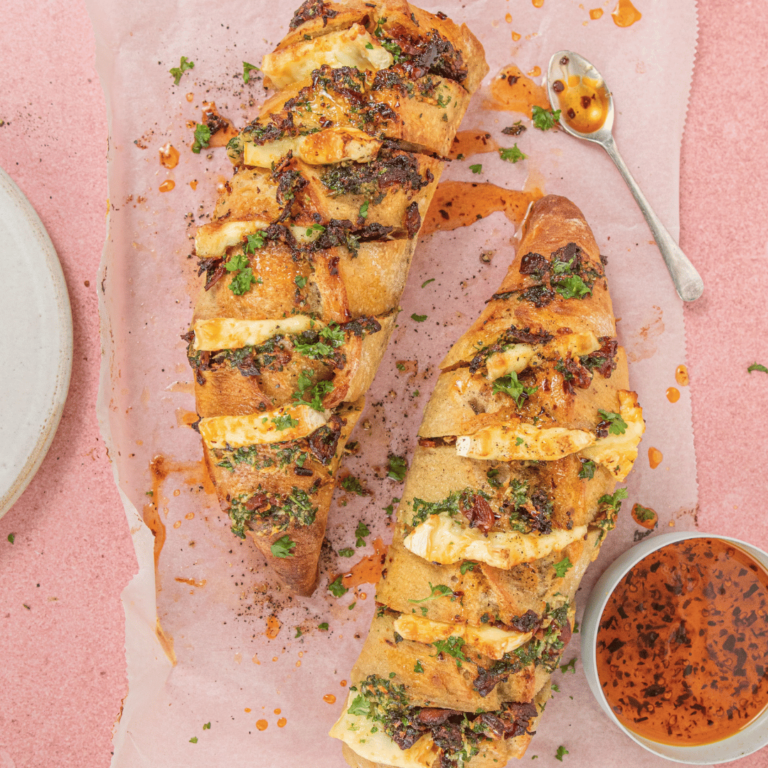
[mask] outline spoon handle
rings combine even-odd
[[[656,215],[634,179],[619,153],[612,136],[602,144],[615,164],[631,191],[650,228],[671,276],[677,292],[681,299],[687,302],[693,302],[703,294],[703,281],[695,268]]]

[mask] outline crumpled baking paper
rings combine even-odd
[[[189,238],[213,208],[217,186],[232,173],[223,149],[192,155],[190,121],[199,121],[203,100],[211,101],[239,127],[254,115],[265,94],[259,81],[243,84],[243,60],[256,65],[285,33],[293,8],[283,3],[186,0],[182,2],[87,0],[97,39],[97,62],[109,109],[109,229],[101,268],[102,372],[98,410],[136,550],[140,570],[124,591],[129,689],[115,733],[114,768],[301,766],[341,768],[341,744],[326,736],[344,701],[346,678],[364,640],[374,607],[374,585],[362,585],[337,600],[327,592],[328,581],[372,551],[373,540],[391,538],[385,508],[403,487],[385,476],[387,452],[411,455],[422,410],[434,383],[436,365],[498,286],[514,253],[514,226],[499,212],[470,227],[423,238],[417,249],[397,328],[353,438],[361,445],[345,466],[366,483],[373,496],[353,497],[338,491],[331,512],[320,586],[313,599],[296,599],[278,591],[253,546],[234,538],[202,473],[200,437],[187,426],[194,403],[183,341],[199,284]],[[534,184],[572,199],[585,213],[604,255],[622,344],[628,349],[631,380],[645,411],[647,430],[620,520],[579,592],[580,611],[597,576],[642,531],[629,517],[633,502],[654,508],[661,518],[656,533],[695,526],[696,472],[688,389],[675,383],[675,368],[685,362],[683,311],[653,240],[628,190],[601,149],[557,132],[530,130],[514,140],[530,158],[513,166],[490,154],[450,165],[443,179],[492,182],[512,189]],[[482,109],[490,79],[512,61],[524,71],[545,70],[551,53],[567,47],[595,62],[615,96],[617,143],[653,206],[673,234],[678,235],[679,155],[697,36],[695,0],[635,0],[643,19],[626,29],[612,22],[613,3],[546,0],[540,9],[527,0],[445,0],[425,7],[469,24],[486,49],[491,72],[462,126],[489,130],[502,147],[513,144],[500,130],[521,116]],[[557,746],[564,745],[571,768],[597,765],[654,766],[663,764],[622,735],[599,710],[576,663],[576,674],[555,672],[558,688],[526,757],[553,766]],[[142,519],[156,510],[166,537],[154,569],[155,539]],[[354,529],[362,519],[372,532],[350,561],[334,553],[355,544]],[[179,165],[170,171],[159,164],[159,148],[169,142],[181,152]],[[169,70],[183,55],[196,63],[174,88]],[[650,470],[647,448],[662,450],[663,463]],[[418,373],[397,370],[396,361],[418,360]],[[577,634],[563,660],[580,655]],[[664,394],[673,385],[682,393],[673,405]],[[590,19],[590,4],[605,11],[601,19]],[[470,173],[469,163],[483,163],[482,176]],[[176,182],[173,191],[158,191],[167,178]],[[428,315],[423,324],[411,320],[412,313]]]

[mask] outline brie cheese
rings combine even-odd
[[[595,443],[595,436],[590,432],[582,430],[572,430],[560,427],[537,427],[520,422],[511,426],[492,426],[484,428],[469,436],[458,436],[456,443],[456,452],[460,456],[478,459],[507,461],[518,460],[535,460],[554,461],[581,450]]]
[[[237,349],[247,346],[256,346],[279,334],[299,334],[313,327],[320,327],[317,322],[313,323],[310,317],[303,315],[296,315],[280,320],[238,320],[227,318],[217,318],[196,321],[193,325],[194,337],[193,350],[212,351],[227,349]]]
[[[451,564],[465,560],[475,560],[506,570],[523,563],[532,562],[564,548],[573,542],[583,538],[587,532],[587,526],[577,526],[570,530],[555,530],[548,534],[524,534],[516,532],[490,532],[487,536],[477,529],[473,529],[460,524],[445,515],[430,515],[425,522],[420,524],[405,538],[404,545],[410,551],[428,561],[443,564]]]

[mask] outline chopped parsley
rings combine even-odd
[[[315,233],[322,234],[326,229],[324,226],[318,223],[310,225],[307,229],[305,233],[307,237],[312,237]]]
[[[639,504],[635,504],[633,510],[636,518],[642,522],[653,520],[656,515],[653,509],[647,508]]]
[[[296,275],[294,279],[294,282],[298,289],[302,289],[306,286],[307,282],[307,277]]]
[[[301,637],[303,634],[303,632],[300,627],[297,627],[296,630],[295,638],[294,639]]]
[[[473,174],[478,174],[482,173],[482,164],[473,164],[475,165],[470,165],[469,168]]]
[[[244,83],[248,84],[251,78],[250,73],[253,71],[260,71],[259,67],[251,64],[247,62],[243,61],[243,79]]]
[[[367,219],[369,206],[369,201],[366,200],[361,206],[359,210],[359,217],[363,219]]]
[[[543,131],[549,130],[555,127],[560,118],[561,110],[554,111],[542,108],[538,106],[532,106],[532,115],[533,125],[537,128]]]
[[[596,463],[594,461],[587,459],[580,459],[581,463],[581,469],[579,470],[578,477],[582,479],[590,479],[594,478],[595,471],[596,467]]]
[[[291,417],[289,413],[285,413],[272,417],[271,420],[278,432],[281,431],[298,426],[299,422],[298,420]]]
[[[391,517],[394,511],[395,504],[399,503],[400,499],[399,497],[392,497],[390,504],[383,508],[388,517]]]
[[[369,494],[362,484],[359,479],[351,475],[349,475],[341,479],[340,483],[343,489],[348,492],[360,496],[365,496]]]
[[[417,600],[409,599],[408,602],[415,604],[420,604],[439,597],[452,596],[453,592],[448,586],[440,584],[433,586],[429,581],[430,593],[426,598]]]
[[[198,743],[198,737],[194,736],[189,741],[189,742],[194,744]]]
[[[370,536],[370,531],[365,523],[361,521],[359,521],[355,531],[356,541],[356,547],[360,548],[366,546],[365,537]]]
[[[756,362],[748,367],[748,372],[758,371],[761,372],[768,373],[768,368],[765,366]]]
[[[621,501],[628,497],[628,492],[626,488],[621,488],[609,495],[607,494],[602,496],[598,501],[599,506],[605,505],[615,512],[619,512],[621,505]]]
[[[414,673],[424,674],[424,669],[420,661],[421,660],[417,660],[415,665],[414,668]]]
[[[534,387],[527,387],[519,380],[516,372],[513,371],[507,375],[496,379],[493,383],[493,393],[503,393],[513,398],[516,404],[517,408],[521,407],[522,401],[528,398],[538,390],[538,386]]]
[[[365,48],[369,50],[373,50],[374,46],[369,42],[367,42],[365,46]]]
[[[255,233],[247,235],[244,247],[245,254],[246,253],[254,254],[256,250],[264,247],[265,241],[265,234],[262,230]]]
[[[348,558],[353,556],[356,551],[352,548],[343,548],[338,551],[338,555],[342,557]]]
[[[528,158],[518,147],[516,143],[510,148],[503,148],[499,149],[500,159],[513,163],[513,164]]]
[[[426,520],[429,516],[447,513],[451,517],[458,515],[462,506],[467,507],[471,506],[474,498],[478,495],[487,501],[491,498],[485,493],[468,487],[460,491],[452,491],[449,496],[439,501],[429,502],[419,498],[414,498],[412,505],[414,515],[410,524],[415,528]]]
[[[188,60],[186,56],[181,56],[179,67],[174,67],[169,70],[170,74],[174,77],[174,85],[178,85],[183,74],[186,70],[193,69],[195,65],[193,61]]]
[[[445,654],[451,656],[456,659],[457,667],[461,668],[463,661],[470,661],[464,654],[462,649],[465,643],[463,638],[455,636],[450,636],[446,639],[433,642],[433,646],[435,647],[439,654]]]
[[[344,587],[342,581],[342,577],[340,574],[334,581],[329,584],[328,589],[334,597],[341,597],[349,591],[348,588]]]
[[[353,700],[349,707],[348,712],[353,715],[368,717],[371,713],[371,702],[366,699],[363,695],[357,695]]]
[[[271,552],[273,556],[283,559],[295,556],[293,550],[296,546],[295,542],[292,541],[290,537],[286,534],[275,541],[271,546]]]
[[[558,282],[555,288],[556,292],[566,299],[577,298],[582,298],[587,295],[591,294],[591,289],[583,280],[579,275],[571,275]]]
[[[388,459],[388,468],[387,477],[401,483],[404,482],[408,466],[407,460],[404,456],[400,456],[393,454],[389,454]]]
[[[460,567],[460,571],[463,576],[468,571],[474,571],[476,563],[471,561],[464,561]]]
[[[15,541],[15,533],[9,533],[7,537],[8,542],[13,545]]]
[[[553,564],[553,567],[558,578],[562,578],[566,575],[567,571],[571,569],[573,565],[567,556],[564,559],[557,563]]]
[[[197,124],[194,133],[194,141],[191,148],[192,152],[196,154],[200,153],[202,148],[208,148],[211,137],[211,130],[206,124]]]
[[[326,622],[324,622],[318,625],[318,629],[322,631],[327,631],[329,628],[329,624]]]
[[[319,412],[324,412],[323,397],[334,391],[334,384],[330,381],[322,381],[312,384],[312,371],[304,368],[300,373],[297,382],[298,390],[292,394],[293,400],[298,404],[304,404],[308,405],[313,409]]]
[[[576,657],[573,657],[570,661],[565,664],[560,666],[560,669],[563,674],[570,672],[575,674]]]
[[[497,489],[501,487],[502,483],[498,480],[498,476],[500,472],[500,470],[496,468],[492,468],[486,471],[486,477],[489,484],[492,487]]]
[[[558,761],[562,762],[565,755],[570,754],[568,750],[563,746],[559,746],[556,753],[555,757]]]
[[[608,412],[601,409],[598,412],[600,416],[605,422],[609,422],[609,426],[608,431],[610,434],[621,435],[625,433],[628,426],[619,413],[613,412]]]
[[[243,295],[257,282],[247,257],[242,254],[235,254],[224,265],[227,272],[233,273],[232,279],[229,286],[230,290],[236,295]]]
[[[345,340],[344,331],[334,322],[321,329],[318,333],[306,332],[297,335],[292,338],[293,347],[300,354],[313,359],[320,359],[330,357],[336,348],[341,347]]]
[[[350,610],[350,611],[354,609],[356,605],[356,601],[354,601],[348,606],[348,610]]]
[[[416,322],[420,323],[424,322],[427,318],[428,317],[425,313],[425,315],[421,315],[414,313],[411,315],[411,319],[415,321]]]
[[[203,730],[210,730],[211,728],[211,722],[202,725]]]
[[[427,286],[429,284],[435,281],[435,279],[433,278],[431,278],[422,283],[421,287],[423,288]]]

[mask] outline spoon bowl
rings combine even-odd
[[[613,97],[602,76],[594,65],[578,53],[562,49],[552,56],[549,63],[547,79],[548,96],[553,109],[560,109],[559,123],[565,132],[577,138],[595,143],[603,147],[615,164],[631,191],[652,232],[680,298],[688,302],[697,300],[703,294],[703,282],[699,274],[654,212],[619,153],[612,133],[615,114]]]

